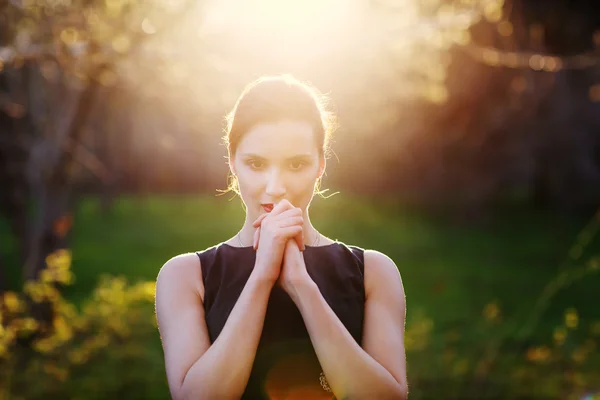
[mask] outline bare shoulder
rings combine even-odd
[[[384,253],[374,250],[365,250],[364,252],[365,288],[367,296],[375,289],[390,288],[388,289],[396,288],[396,290],[402,290],[402,295],[404,292],[401,277],[398,267],[392,259]]]
[[[184,253],[171,258],[163,265],[159,271],[156,281],[157,289],[157,294],[160,289],[175,288],[179,289],[184,288],[194,291],[203,299],[204,297],[204,291],[202,277],[202,271],[199,256],[195,253]]]
[[[399,398],[405,399],[408,393],[406,366],[406,359],[404,343],[404,332],[406,317],[406,299],[399,270],[391,258],[380,252],[367,249],[364,254],[365,286],[366,295],[364,325],[362,344],[363,348],[392,375],[398,384]]]
[[[189,253],[176,256],[167,261],[159,271],[156,282],[155,308],[157,321],[164,353],[166,373],[172,399],[185,398],[183,384],[186,374],[192,366],[210,346],[209,336],[205,320],[203,305],[201,268],[198,254]]]

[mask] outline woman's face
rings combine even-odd
[[[232,169],[238,178],[240,194],[250,216],[255,217],[265,212],[270,212],[273,206],[283,199],[287,200],[296,207],[306,210],[311,201],[314,191],[317,178],[322,175],[325,165],[324,159],[320,154],[313,130],[310,124],[304,121],[284,120],[279,122],[272,122],[256,125],[243,135],[232,161]]]

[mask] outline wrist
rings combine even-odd
[[[297,277],[293,279],[286,282],[286,286],[285,290],[295,303],[303,296],[311,294],[316,291],[320,291],[317,285],[308,274],[302,274],[301,277]]]
[[[277,281],[278,277],[272,276],[264,272],[264,269],[255,266],[249,277],[248,282],[260,286],[266,286],[273,287]]]

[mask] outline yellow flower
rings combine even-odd
[[[95,341],[95,345],[100,348],[102,347],[106,347],[109,343],[110,339],[108,335],[105,333],[101,333],[101,334],[97,336]]]
[[[66,284],[72,283],[74,276],[70,270],[71,260],[71,254],[69,250],[61,249],[47,256],[46,260],[47,268],[42,271],[40,275],[40,280],[43,282],[58,282]]]
[[[48,283],[44,282],[29,281],[24,284],[24,292],[30,296],[34,302],[41,302],[47,299],[56,299],[59,295],[58,291]]]
[[[88,319],[84,317],[80,316],[76,316],[71,322],[74,329],[79,330],[83,330],[87,329],[90,323]]]
[[[55,365],[49,363],[45,363],[43,367],[44,371],[48,374],[51,375],[60,381],[63,382],[67,379],[68,375],[68,371],[64,368],[59,367]]]
[[[58,339],[62,342],[69,340],[73,335],[72,328],[68,325],[63,317],[59,316],[54,318],[53,325],[55,329],[55,334]]]
[[[7,329],[0,332],[0,359],[6,357],[8,354],[9,348],[15,336],[14,332],[8,329]]]
[[[46,263],[49,269],[65,270],[70,268],[72,258],[70,250],[66,249],[60,249],[52,253],[46,257]]]
[[[405,344],[408,351],[416,351],[421,350],[427,347],[429,343],[430,334],[434,324],[432,320],[419,313],[416,320],[407,325],[405,337]]]
[[[565,342],[567,334],[566,330],[562,327],[559,327],[555,329],[553,336],[554,340],[557,345],[561,345]]]
[[[99,304],[97,308],[97,312],[101,317],[105,318],[111,316],[111,315],[113,311],[109,305],[107,304]]]
[[[51,337],[49,338],[44,338],[34,342],[34,349],[42,353],[47,353],[51,351],[56,348],[56,342]]]
[[[4,331],[3,339],[5,344],[11,344],[13,340],[14,340],[16,336],[16,332],[13,326],[8,326]]]
[[[64,284],[69,285],[75,282],[75,277],[73,273],[69,270],[63,270],[59,275],[58,281]]]
[[[6,333],[6,331],[4,327],[0,324],[0,346],[2,346],[3,345]]]
[[[23,305],[16,294],[16,293],[9,291],[4,294],[4,303],[9,312],[17,312],[22,310],[23,309]]]
[[[19,318],[12,320],[9,329],[13,329],[16,334],[26,334],[31,332],[37,329],[38,325],[37,321],[29,317],[24,318]]]
[[[597,322],[592,323],[590,327],[590,332],[594,335],[600,335],[600,321],[595,321]]]
[[[37,329],[39,325],[37,321],[34,319],[30,317],[27,317],[23,319],[24,323],[24,329],[33,330]]]
[[[77,309],[73,304],[65,302],[61,299],[57,304],[57,310],[65,319],[70,320],[74,320],[77,316]]]
[[[34,296],[37,295],[39,284],[40,283],[33,281],[29,280],[25,282],[23,289],[23,291],[27,294],[32,297],[36,297]]]
[[[579,320],[577,310],[571,308],[566,311],[565,316],[565,324],[568,328],[573,329],[575,329],[578,325]]]
[[[500,311],[500,310],[496,302],[494,302],[486,305],[483,311],[484,316],[488,321],[492,321],[496,320],[499,315]]]
[[[588,354],[587,349],[581,347],[576,349],[571,353],[571,357],[576,363],[580,364],[584,362],[587,358]]]
[[[80,365],[86,362],[88,358],[88,356],[86,352],[81,349],[77,349],[70,352],[69,351],[68,357],[69,359],[73,364]]]
[[[549,358],[551,353],[549,348],[545,346],[541,346],[539,347],[533,347],[528,349],[526,356],[529,361],[541,363],[547,361]]]
[[[467,372],[469,367],[469,363],[467,359],[459,359],[455,364],[453,368],[453,373],[456,375],[463,375]]]
[[[45,283],[47,283],[55,281],[54,275],[55,275],[53,271],[48,269],[45,269],[41,271],[40,276],[40,280]]]
[[[126,283],[126,278],[122,276],[116,276],[118,277],[113,277],[109,282],[109,290],[120,291],[121,291],[125,288],[127,281]]]
[[[156,286],[155,282],[151,281],[147,281],[149,282],[144,282],[136,284],[131,290],[130,295],[133,301],[140,300],[153,302],[155,298]]]

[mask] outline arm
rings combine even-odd
[[[267,304],[273,283],[263,279],[258,279],[253,272],[228,318],[219,336],[212,345],[210,344],[202,302],[203,292],[201,270],[197,255],[192,253],[175,257],[167,262],[158,273],[156,292],[156,313],[164,352],[167,377],[171,395],[174,400],[193,399],[209,399],[240,398],[247,385],[264,322]]]
[[[363,347],[359,346],[324,299],[315,283],[306,281],[296,284],[291,295],[302,314],[314,347],[329,384],[338,399],[406,399],[408,390],[407,386],[404,341],[405,307],[405,297],[402,282],[397,268],[392,260],[380,253],[372,251],[365,251],[365,288],[366,294]]]

